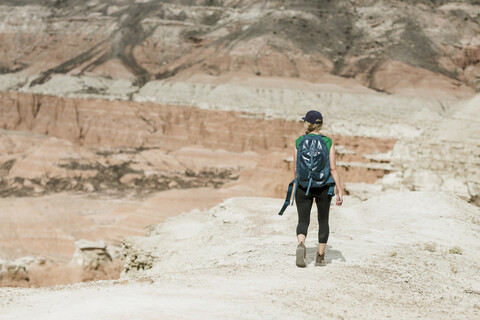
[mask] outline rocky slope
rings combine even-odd
[[[389,93],[410,92],[425,95],[425,91],[440,94],[447,92],[462,96],[479,89],[478,76],[480,72],[480,11],[477,1],[284,1],[280,0],[264,2],[250,1],[133,1],[120,0],[98,1],[18,1],[2,0],[0,35],[2,42],[0,53],[0,70],[2,74],[12,76],[9,82],[3,75],[1,89],[6,90],[35,90],[49,82],[56,81],[55,75],[66,74],[78,80],[67,91],[79,93],[116,94],[128,97],[150,81],[167,79],[171,81],[190,78],[195,75],[218,76],[233,73],[255,76],[298,78],[313,82],[329,83],[350,78],[355,85]],[[82,78],[91,75],[101,79],[89,83]]]

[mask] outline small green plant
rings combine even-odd
[[[450,254],[455,254],[462,255],[463,251],[461,247],[457,246],[455,246],[449,249],[449,251]]]

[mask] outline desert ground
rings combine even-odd
[[[98,0],[82,1],[0,1],[0,319],[281,319],[480,319],[480,5],[474,1],[200,1]],[[277,215],[284,201],[286,187],[293,177],[293,142],[304,130],[300,118],[313,108],[325,115],[322,133],[333,139],[345,196],[344,205],[330,207],[330,232],[325,267],[314,267],[317,225],[313,216],[307,239],[307,268],[295,267],[297,212],[293,205],[281,216]]]
[[[295,208],[289,208],[283,216],[275,215],[282,201],[274,198],[235,197],[227,200],[207,211],[196,210],[170,218],[151,229],[147,237],[133,237],[125,239],[126,261],[122,279],[34,289],[2,288],[2,319],[83,319],[87,317],[98,319],[157,319],[167,317],[177,319],[206,319],[216,317],[229,317],[238,319],[315,318],[335,319],[339,318],[368,319],[392,318],[399,319],[425,318],[434,319],[474,319],[480,316],[479,301],[480,285],[478,257],[479,239],[478,208],[454,197],[431,192],[392,192],[357,204],[331,210],[332,239],[327,248],[327,266],[322,268],[313,266],[316,249],[314,237],[307,241],[307,268],[297,268],[294,263],[295,239],[293,229],[296,223]]]

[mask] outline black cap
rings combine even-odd
[[[305,117],[302,118],[302,120],[306,121],[312,124],[318,124],[323,123],[323,117],[321,113],[315,110],[311,110],[306,113]]]

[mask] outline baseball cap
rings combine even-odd
[[[323,117],[321,113],[315,110],[311,110],[306,113],[305,117],[302,117],[302,120],[306,121],[313,124],[323,123]]]

